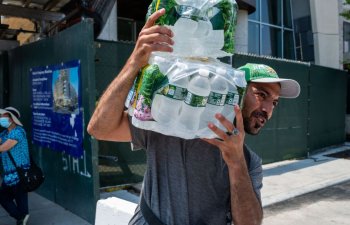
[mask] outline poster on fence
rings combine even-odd
[[[75,60],[59,64],[32,68],[30,70],[32,90],[32,140],[34,144],[54,150],[64,152],[74,157],[80,157],[83,153],[83,113],[81,105],[81,80],[80,61]]]

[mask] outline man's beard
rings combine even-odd
[[[262,111],[253,111],[249,117],[243,117],[243,120],[245,132],[251,135],[257,135],[260,131],[263,126],[264,126],[268,119],[268,116],[266,112]],[[262,120],[262,122],[261,123],[257,123],[256,120]]]

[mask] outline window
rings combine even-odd
[[[134,21],[130,19],[124,18],[118,18],[118,39],[122,41],[133,41],[135,38],[135,30]]]
[[[349,61],[350,59],[350,23],[346,22],[344,22],[343,25],[343,47],[344,57],[344,61]]]
[[[292,31],[285,30],[283,36],[283,41],[284,45],[283,47],[284,57],[290,59],[294,58],[295,57],[295,53],[294,36]]]
[[[344,64],[348,64],[350,61],[350,23],[348,22],[344,22],[343,25],[343,55],[344,53],[343,58],[344,69],[348,70],[347,66]],[[349,103],[350,100],[350,88],[348,88],[347,97]],[[347,104],[347,114],[350,114],[350,104]],[[348,87],[350,87],[350,79],[348,79]]]
[[[118,40],[123,41],[127,41],[136,42],[139,32],[140,32],[144,25],[144,22],[140,21],[133,20],[133,19],[118,17]]]
[[[281,26],[282,24],[281,18],[282,18],[281,4],[282,4],[281,0],[261,0],[261,21],[265,23]]]
[[[259,11],[260,7],[260,0],[255,0],[256,4],[256,11],[254,13],[250,14],[248,18],[250,19],[248,20],[259,21],[260,21],[260,9]]]
[[[289,0],[283,0],[283,23],[284,27],[288,28],[293,29],[293,23],[292,18],[293,20],[291,9],[292,9],[291,6],[291,1]]]
[[[314,52],[314,44],[311,21],[310,2],[303,0],[292,0],[292,13],[293,17],[294,33],[296,53],[296,59],[302,61],[313,62],[315,61]]]
[[[282,58],[282,50],[281,29],[273,27],[266,25],[261,25],[261,32],[262,30],[261,37],[262,44],[261,49],[261,54],[264,55],[274,56]]]
[[[293,22],[291,4],[291,0],[256,0],[256,11],[248,17],[248,49],[249,53],[292,59],[296,59],[295,42],[294,37]]]
[[[257,23],[252,22],[248,24],[248,44],[248,51],[251,53],[258,54],[259,56],[260,52],[260,43],[259,39],[260,35],[260,25]]]

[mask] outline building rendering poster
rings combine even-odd
[[[81,108],[81,96],[80,61],[76,60],[59,64],[42,67],[30,68],[32,91],[32,140],[34,144],[54,150],[64,152],[74,157],[81,157],[83,153],[83,112]]]

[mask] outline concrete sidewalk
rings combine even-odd
[[[262,201],[264,207],[307,193],[346,181],[350,181],[350,160],[327,157],[326,155],[350,149],[350,143],[346,143],[339,147],[328,148],[319,154],[313,155],[310,158],[302,160],[291,160],[264,165],[264,186],[262,190]],[[30,193],[29,197],[30,217],[28,225],[89,225],[89,223],[54,203],[34,193]],[[101,195],[101,198],[113,197],[124,198],[133,202],[137,202],[137,197],[130,198],[130,193],[125,193],[125,191],[118,191],[120,192],[105,193]],[[8,216],[0,206],[0,225],[8,225],[15,224],[14,220]],[[117,220],[115,225],[118,225]]]
[[[346,143],[343,145],[338,147],[328,148],[318,154],[310,156],[308,159],[300,160],[290,160],[269,164],[263,166],[264,176],[262,192],[262,202],[264,207],[307,193],[314,191],[350,180],[350,160],[339,158],[328,157],[325,155],[341,152],[346,150],[350,150],[350,143]]]
[[[60,206],[35,193],[29,193],[29,210],[30,216],[27,225],[92,225],[76,215],[66,210]],[[0,225],[15,225],[16,221],[6,213],[0,205]]]

